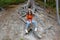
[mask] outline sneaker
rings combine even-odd
[[[28,30],[26,28],[25,32],[28,33]]]
[[[35,28],[35,31],[37,31],[37,28]]]
[[[39,37],[42,38],[42,36]]]
[[[41,35],[37,38],[41,39],[43,37]]]

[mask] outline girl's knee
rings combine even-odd
[[[37,22],[36,21],[32,21],[32,23],[36,26],[37,26]]]
[[[30,22],[28,21],[25,23],[30,24]]]
[[[38,23],[36,21],[32,21],[32,23]]]

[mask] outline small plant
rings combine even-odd
[[[20,40],[25,40],[22,38],[20,38]]]

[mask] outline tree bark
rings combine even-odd
[[[59,1],[59,9],[60,7],[60,0]]]
[[[58,1],[60,0],[56,0],[56,7],[57,19],[58,23],[60,24],[59,12],[59,5]]]
[[[44,8],[46,8],[46,1],[48,0],[44,0]]]

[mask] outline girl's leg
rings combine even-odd
[[[37,22],[33,20],[32,21],[32,22],[34,26],[33,30],[37,31]]]
[[[37,22],[33,20],[32,21],[33,24],[36,28],[37,26]]]
[[[30,23],[29,21],[25,22],[27,23],[26,26],[25,32],[28,33],[28,32],[27,28],[28,30]]]
[[[25,22],[28,24],[26,24],[26,28],[27,30],[30,24],[30,22],[29,21]]]

